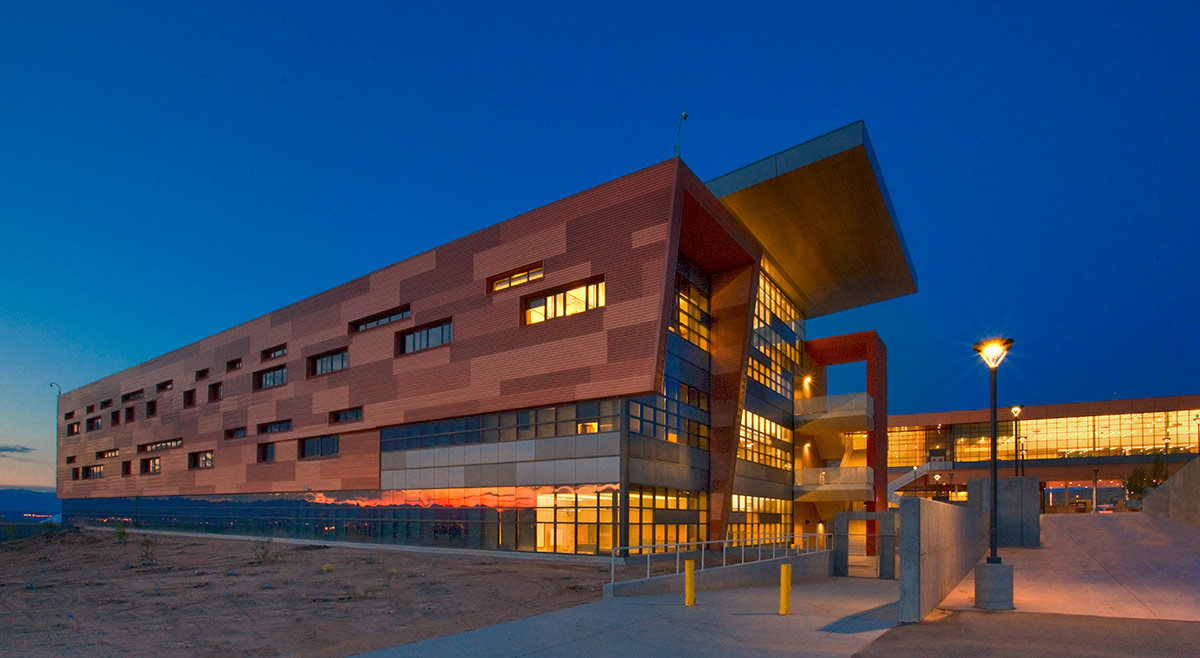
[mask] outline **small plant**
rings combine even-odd
[[[6,538],[9,540],[15,540],[17,537],[17,528],[13,525],[7,525],[6,528]]]
[[[254,556],[256,561],[262,564],[269,564],[278,561],[278,554],[273,552],[272,539],[267,537],[267,539],[254,541],[251,545]]]
[[[127,542],[128,536],[124,523],[118,522],[115,527],[115,539],[118,544],[123,544]]]
[[[58,526],[52,522],[48,521],[42,523],[44,533],[47,538],[54,536],[58,530]]]
[[[151,564],[155,562],[155,556],[154,543],[148,536],[144,536],[139,544],[139,558],[143,564]]]
[[[327,573],[335,573],[335,568],[332,563],[326,563],[321,567],[321,571]]]

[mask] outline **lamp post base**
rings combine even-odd
[[[987,610],[1013,610],[1013,566],[1004,564],[987,562],[976,565],[974,570],[975,590],[975,608]]]

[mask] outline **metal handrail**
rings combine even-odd
[[[832,533],[788,533],[786,534],[731,538],[720,540],[648,544],[614,547],[611,552],[610,573],[610,582],[615,583],[616,560],[619,552],[643,549],[667,549],[661,552],[645,550],[646,560],[646,578],[651,578],[651,558],[656,555],[661,556],[668,555],[673,546],[676,559],[676,574],[681,572],[681,559],[684,547],[699,546],[700,554],[700,563],[699,570],[704,570],[709,545],[720,544],[722,556],[721,568],[727,566],[727,549],[732,545],[740,544],[741,552],[741,563],[746,563],[746,545],[752,543],[757,543],[758,553],[755,561],[763,559],[763,546],[770,542],[772,559],[789,556],[794,547],[795,555],[828,550],[832,543]],[[778,549],[783,545],[783,555],[778,555]],[[695,552],[693,548],[685,552]]]

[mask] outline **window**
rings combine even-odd
[[[95,405],[88,405],[86,408],[86,413],[90,414],[95,412],[96,408]]]
[[[76,481],[80,479],[80,468],[78,467],[74,467],[76,468],[72,468],[72,480],[76,480]]]
[[[223,399],[223,382],[218,382],[208,386],[208,400],[210,403],[219,401]]]
[[[411,312],[408,304],[396,307],[348,323],[348,327],[349,333],[353,333],[367,330],[393,322],[411,317]]]
[[[122,461],[121,474],[123,477],[132,475],[132,461],[130,460]]]
[[[265,361],[281,357],[287,355],[287,345],[286,343],[262,350],[260,354],[261,358],[261,361]]]
[[[85,427],[88,432],[94,431],[102,429],[102,417],[94,417],[86,420],[86,424]]]
[[[246,435],[246,427],[241,427],[231,428],[225,430],[225,439],[231,439],[244,438]]]
[[[326,436],[316,437],[303,439],[298,442],[298,459],[304,459],[326,457],[333,457],[339,455],[339,444],[337,435],[328,435]]]
[[[150,418],[156,416],[157,410],[157,400],[153,400],[145,403],[145,417]]]
[[[257,426],[257,433],[262,434],[276,433],[288,431],[292,430],[292,423],[290,419],[285,420],[281,420],[268,423],[262,423]]]
[[[67,464],[71,464],[76,463],[77,457],[75,456],[67,456],[65,462]]]
[[[496,292],[501,291],[519,285],[541,279],[543,275],[543,271],[541,263],[522,268],[515,272],[506,273],[491,280],[489,290]]]
[[[96,460],[104,459],[108,459],[115,458],[119,456],[119,449],[112,449],[104,451],[98,451],[96,454]]]
[[[709,351],[711,319],[709,315],[709,295],[682,275],[676,276],[675,300],[676,308],[670,320],[668,329],[704,350]]]
[[[397,334],[396,349],[397,355],[410,353],[440,346],[452,342],[453,334],[453,325],[452,320],[446,320],[436,324],[403,332]]]
[[[287,366],[279,366],[271,369],[259,371],[254,374],[254,390],[261,390],[273,388],[285,385],[287,382]]]
[[[140,460],[140,473],[145,474],[156,474],[161,472],[161,457],[152,457],[150,458],[144,458]]]
[[[102,410],[110,408],[112,406],[113,400],[109,399],[101,402],[100,405],[100,409]],[[91,408],[89,408],[89,414],[94,410]]]
[[[138,389],[138,390],[123,394],[121,398],[122,403],[125,403],[143,398],[144,396],[144,389]]]
[[[124,411],[124,422],[129,423],[135,420],[135,407],[127,407]]]
[[[82,479],[86,480],[93,479],[99,479],[103,477],[103,467],[102,463],[97,465],[87,466],[82,467]]]
[[[69,420],[73,419],[75,415],[75,411],[71,411],[64,414],[64,420]]]
[[[257,459],[258,463],[270,463],[275,461],[275,443],[263,443],[257,445]]]
[[[183,407],[186,408],[194,407],[196,403],[196,393],[195,389],[190,389],[183,392]]]
[[[226,366],[226,372],[230,372],[241,369],[243,364],[241,358],[238,358],[227,361]]]
[[[363,412],[361,407],[358,407],[349,409],[336,411],[330,413],[330,423],[342,423],[358,421],[362,420],[363,416]]]
[[[209,368],[206,368],[195,371],[195,381],[200,381],[207,378],[209,375]]]
[[[348,368],[349,366],[348,352],[345,347],[339,350],[315,356],[308,359],[308,372],[309,376],[317,376]]]
[[[110,426],[114,427],[120,425],[120,410],[110,412]]]
[[[605,306],[605,289],[604,280],[592,283],[580,285],[558,292],[527,300],[525,307],[525,324],[535,324],[550,319],[577,314],[589,310]]]
[[[156,392],[160,393],[174,389],[173,388],[173,380],[166,380],[168,381],[161,382],[156,385]]]
[[[80,423],[77,421],[67,425],[67,436],[75,436],[79,435],[80,431]]]
[[[173,439],[138,445],[138,452],[150,452],[175,448],[182,446],[182,438]]]
[[[194,452],[188,454],[188,469],[191,470],[213,469],[213,450]]]

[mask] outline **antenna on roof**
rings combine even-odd
[[[678,123],[676,143],[674,149],[674,157],[681,157],[680,135],[683,121],[687,120],[688,116],[685,106]]]

